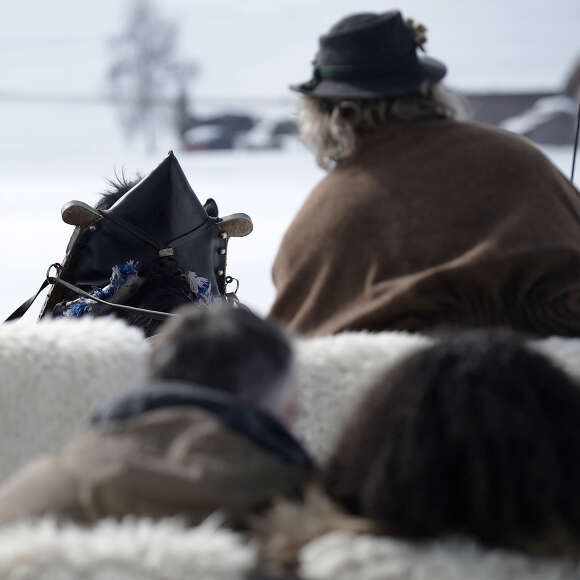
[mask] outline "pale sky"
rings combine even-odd
[[[288,84],[309,78],[311,60],[316,50],[318,36],[345,14],[361,11],[383,11],[394,7],[428,26],[428,54],[444,61],[449,67],[448,84],[463,89],[502,88],[507,89],[558,88],[580,52],[580,0],[439,0],[402,0],[396,5],[375,0],[164,0],[157,5],[165,15],[179,20],[181,27],[180,47],[183,56],[197,60],[203,69],[193,89],[196,95],[231,97],[242,96],[286,97]],[[122,0],[51,0],[24,0],[4,3],[0,20],[0,94],[21,92],[95,94],[104,89],[104,75],[109,57],[106,40],[123,29],[123,18],[129,3]]]

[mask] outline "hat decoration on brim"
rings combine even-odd
[[[319,38],[319,49],[313,63],[313,77],[305,83],[290,86],[292,89],[308,96],[332,99],[373,99],[394,97],[418,92],[425,83],[435,84],[445,76],[447,69],[443,63],[432,58],[417,55],[417,50],[422,50],[426,40],[426,27],[409,19],[405,23],[399,11],[394,10],[380,14],[372,13],[360,13],[345,17],[332,27],[329,33]]]

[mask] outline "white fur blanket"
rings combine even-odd
[[[348,332],[337,335],[297,341],[298,368],[297,373],[299,412],[295,427],[296,434],[317,459],[323,459],[327,457],[350,413],[365,392],[381,374],[403,357],[431,343],[431,339],[424,336],[400,332],[385,332],[373,334],[365,332]]]
[[[576,563],[560,559],[532,558],[517,553],[500,550],[487,550],[467,540],[450,540],[418,544],[373,536],[357,536],[344,532],[333,532],[314,540],[303,549],[301,555],[301,573],[310,580],[505,580],[571,580],[580,578],[580,566]]]
[[[144,376],[149,345],[139,330],[113,318],[49,320],[35,324],[15,322],[0,325],[0,481],[36,455],[59,449],[75,433],[85,428],[88,416],[95,405],[130,387],[132,383],[141,381]]]
[[[242,580],[256,562],[256,545],[233,532],[220,528],[210,520],[196,528],[186,529],[173,519],[156,522],[128,518],[122,522],[104,521],[90,529],[73,526],[57,527],[52,519],[46,518],[37,522],[26,522],[0,528],[0,579],[8,580]],[[300,556],[300,574],[306,580],[571,580],[580,578],[579,565],[565,560],[531,558],[512,552],[485,549],[465,540],[450,540],[419,544],[372,536],[357,536],[344,532],[333,532],[316,539],[302,549]]]
[[[30,459],[40,454],[59,449],[72,435],[85,427],[87,418],[94,407],[143,379],[150,345],[139,330],[113,318],[47,321],[36,324],[12,323],[0,325],[0,481]],[[400,332],[350,332],[333,336],[297,341],[299,409],[295,432],[319,460],[326,458],[352,409],[368,388],[384,371],[405,356],[433,342],[425,336]],[[580,379],[580,339],[567,339],[555,337],[530,343],[550,357],[569,373]]]
[[[434,342],[432,338],[422,335],[399,332],[346,332],[337,335],[297,341],[298,367],[299,411],[295,432],[319,461],[327,457],[353,408],[368,389],[389,368],[411,353]],[[580,380],[580,339],[552,337],[546,339],[531,341],[530,346],[543,353],[569,374]]]
[[[5,476],[35,455],[58,448],[83,426],[92,407],[143,378],[149,346],[139,331],[113,319],[82,319],[78,321],[48,321],[33,325],[11,323],[0,327],[0,478]],[[0,578],[8,580],[184,580],[192,578],[215,580],[241,578],[255,560],[255,547],[245,544],[242,538],[209,522],[194,530],[185,530],[175,521],[155,523],[129,519],[121,523],[105,522],[89,530],[73,526],[58,529],[49,518],[37,523],[20,523],[0,529]],[[390,539],[332,533],[312,542],[302,550],[302,574],[312,580],[404,580],[567,580],[580,577],[580,569],[569,562],[554,560],[537,560],[502,551],[486,551],[470,543],[450,542],[416,545]],[[299,414],[296,431],[318,458],[325,458],[354,404],[383,371],[409,353],[430,343],[430,339],[415,334],[387,333],[350,333],[298,342]],[[580,378],[580,340],[553,338],[531,343],[576,378]]]
[[[242,578],[245,571],[252,567],[255,557],[255,550],[246,544],[240,536],[209,521],[196,528],[186,529],[178,521],[166,520],[155,523],[149,520],[127,519],[120,523],[105,521],[90,529],[69,525],[60,528],[49,517],[37,522],[25,522],[0,528],[0,579],[5,580],[235,580]]]

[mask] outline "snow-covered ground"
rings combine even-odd
[[[146,173],[160,161],[171,146],[169,138],[162,139],[164,147],[155,155],[140,153],[120,139],[112,112],[104,104],[91,107],[54,105],[40,107],[23,104],[5,104],[0,110],[0,124],[5,130],[0,146],[0,242],[2,250],[0,254],[0,320],[4,318],[39,287],[50,264],[62,259],[72,228],[61,221],[60,208],[67,200],[78,199],[92,203],[115,171]],[[203,202],[208,196],[216,199],[222,215],[242,211],[250,215],[254,222],[254,231],[249,237],[231,240],[229,247],[228,273],[241,279],[239,298],[261,313],[266,313],[275,293],[270,278],[270,267],[283,232],[310,189],[324,175],[304,148],[297,145],[287,152],[254,152],[176,153],[195,191]],[[565,174],[569,175],[572,155],[570,148],[549,148],[546,152]],[[39,299],[34,314],[43,300]]]

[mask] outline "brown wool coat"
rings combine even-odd
[[[285,463],[239,434],[228,429],[209,413],[195,409],[165,409],[148,413],[124,422],[95,429],[77,437],[58,455],[44,457],[34,462],[0,487],[0,524],[25,518],[52,514],[81,523],[93,523],[104,517],[121,518],[128,514],[157,518],[180,515],[192,524],[198,523],[217,510],[221,510],[231,525],[245,525],[248,516],[268,506],[272,499],[301,489],[308,475],[301,468]]]
[[[272,269],[277,296],[269,315],[304,335],[324,335],[346,330],[399,330],[420,331],[442,326],[507,326],[540,335],[554,334],[580,336],[580,194],[531,142],[498,129],[442,119],[393,124],[364,139],[357,153],[329,173],[312,192],[284,236]]]

